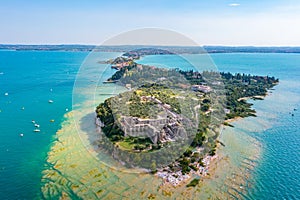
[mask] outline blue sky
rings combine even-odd
[[[300,46],[300,1],[296,0],[212,0],[207,1],[201,0],[191,0],[187,1],[177,0],[151,0],[129,1],[110,0],[100,1],[92,0],[88,1],[68,0],[37,1],[33,0],[21,1],[13,0],[7,1],[1,0],[0,7],[0,43],[27,44],[100,44],[107,39],[122,32],[145,27],[153,27],[169,29],[179,32],[191,38],[201,45],[244,45],[267,46]]]

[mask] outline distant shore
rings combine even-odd
[[[79,45],[75,44],[67,45],[62,44],[60,45],[33,45],[27,44],[29,45],[13,44],[0,44],[0,50],[6,50],[27,51],[25,50],[34,51],[79,51],[88,52],[92,51],[113,52],[126,52],[135,49],[148,47],[160,49],[165,49],[173,53],[180,54],[190,54],[207,53],[300,53],[300,47],[270,47],[240,46],[202,46],[204,47],[198,46],[170,46],[134,45],[105,46],[87,45]]]

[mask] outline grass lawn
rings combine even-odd
[[[125,141],[121,141],[116,143],[119,147],[120,149],[130,151],[134,149],[134,146],[135,144],[131,142]]]

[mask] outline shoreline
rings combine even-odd
[[[264,95],[258,95],[247,97],[243,97],[238,99],[238,101],[245,100],[246,101],[250,99],[257,100],[263,100],[267,95],[268,97],[268,93]]]
[[[268,95],[269,97],[269,89],[268,92],[264,95],[258,95],[247,97],[239,98],[238,101],[245,100],[245,101],[252,100],[264,100]],[[224,123],[229,123],[236,122],[236,121],[250,117],[252,116],[242,117],[238,116],[230,119],[225,120]],[[227,126],[229,125],[224,125]]]
[[[140,198],[144,199],[153,196],[158,198],[175,197],[195,197],[199,198],[222,197],[226,195],[229,199],[230,195],[226,193],[227,189],[220,190],[215,188],[227,180],[227,174],[237,173],[242,170],[230,161],[231,153],[225,150],[232,146],[227,143],[225,148],[218,144],[216,159],[211,162],[209,166],[208,177],[201,176],[199,183],[196,187],[191,187],[187,188],[185,184],[180,184],[176,187],[169,184],[163,186],[163,180],[155,175],[144,173],[137,173],[131,170],[124,171],[120,168],[111,168],[100,161],[96,158],[102,151],[98,152],[95,148],[98,143],[89,143],[87,147],[85,142],[90,142],[89,137],[89,132],[80,132],[78,135],[74,126],[74,120],[83,122],[82,119],[85,115],[86,109],[80,109],[80,111],[73,111],[67,114],[61,128],[57,133],[57,141],[52,145],[51,150],[48,154],[48,165],[53,166],[43,172],[43,176],[42,183],[44,183],[42,190],[45,197],[67,197],[71,198],[75,193],[77,197],[86,198],[119,198],[120,195],[130,197]],[[85,126],[93,125],[95,130],[95,121],[86,119]],[[244,185],[244,181],[240,178],[234,182],[234,188],[237,185]],[[151,183],[151,187],[142,186],[144,181]],[[228,188],[233,187],[230,181],[226,182]],[[121,185],[117,188],[113,186],[117,182]],[[183,183],[187,183],[194,177],[192,176]],[[241,154],[234,149],[234,154]],[[242,153],[244,146],[243,144],[240,148]],[[239,133],[233,137],[240,137]],[[86,107],[90,104],[86,102]],[[85,187],[90,184],[89,188]],[[94,119],[94,115],[90,116]],[[239,145],[238,141],[235,145]],[[106,159],[105,156],[101,159]]]
[[[219,177],[220,170],[221,170],[219,165],[225,165],[226,162],[228,162],[228,155],[222,155],[225,153],[221,151],[224,150],[224,146],[219,143],[218,142],[217,148],[216,155],[215,153],[214,159],[211,159],[209,164],[207,167],[207,174],[203,176],[204,175],[201,176],[200,181],[203,185],[203,182],[211,181],[215,178]],[[245,187],[241,186],[236,186],[238,185],[242,185],[246,182],[243,180],[242,175],[247,176],[245,177],[250,178],[251,174],[251,170],[253,170],[255,166],[253,163],[251,166],[242,172],[240,177],[237,177],[241,180],[237,181],[236,182],[237,178],[234,178],[235,185],[230,194],[241,197],[238,191],[240,190],[243,194],[245,191]],[[163,191],[166,187],[170,190],[178,188],[183,186],[190,182],[194,177],[195,173],[189,173],[189,178],[185,179],[181,182],[175,185],[162,178],[164,181],[164,185],[160,186]],[[258,147],[257,151],[258,151],[256,155],[252,155],[247,159],[254,163],[258,160],[260,156],[261,146],[258,141],[253,138],[250,139],[253,139],[256,147]],[[240,122],[241,124],[243,119],[247,119],[248,117],[242,118],[244,117],[235,117],[234,118],[225,120],[224,122],[229,123],[235,122],[239,123]],[[266,95],[262,96],[259,96],[245,97],[241,99],[248,100],[250,99],[257,100],[255,99],[262,100],[269,95],[269,91]],[[226,125],[222,125],[224,131],[225,127],[232,128],[234,129],[234,125],[233,127]],[[221,141],[222,134],[218,137],[218,141],[220,139]]]
[[[74,128],[73,121],[78,111],[72,111],[67,114],[61,128],[57,133],[57,140],[53,145],[48,155],[48,165],[52,166],[43,172],[43,176],[42,183],[44,183],[42,190],[45,197],[67,197],[72,198],[72,195],[82,198],[117,198],[121,195],[127,197],[131,197],[143,199],[153,196],[158,198],[177,197],[195,197],[199,198],[216,197],[224,197],[225,194],[229,199],[230,195],[226,193],[227,189],[219,191],[217,187],[226,180],[227,175],[240,172],[240,168],[230,162],[230,155],[225,150],[231,146],[227,144],[225,148],[218,144],[217,157],[209,164],[208,176],[201,176],[199,183],[196,187],[186,187],[186,184],[190,182],[194,176],[192,176],[183,183],[175,187],[170,184],[163,185],[163,180],[155,175],[147,173],[137,173],[133,170],[124,171],[120,168],[111,168],[94,157],[99,153],[94,148],[94,143],[88,149],[81,140],[87,140],[87,137],[80,138],[80,134],[88,134],[88,132],[78,134]],[[236,180],[234,185],[244,185],[243,180],[239,178],[241,180]],[[152,182],[151,186],[142,186],[146,182]],[[233,187],[230,181],[226,182],[228,188]],[[85,110],[81,110],[79,114],[84,115]],[[115,188],[116,180],[120,187]],[[95,120],[90,122],[95,126]],[[88,189],[85,185],[89,185]],[[81,120],[79,117],[77,120]]]
[[[47,158],[48,167],[43,172],[42,185],[42,192],[45,198],[70,198],[74,197],[79,198],[114,198],[127,197],[141,199],[152,197],[162,198],[171,197],[179,197],[183,198],[187,197],[199,199],[230,197],[239,195],[238,191],[243,192],[245,186],[245,181],[242,176],[235,176],[242,172],[248,177],[254,167],[242,165],[244,161],[244,157],[254,162],[259,158],[260,146],[256,140],[248,135],[232,128],[222,128],[228,132],[219,136],[220,140],[226,144],[226,148],[219,144],[217,148],[217,156],[210,163],[208,167],[209,171],[207,176],[201,176],[199,183],[194,187],[186,187],[186,184],[179,184],[175,187],[170,184],[163,184],[164,180],[154,175],[147,173],[139,173],[134,169],[126,169],[118,164],[114,166],[112,159],[107,156],[98,148],[97,139],[97,124],[95,124],[95,114],[89,112],[93,109],[93,102],[85,101],[76,109],[70,112],[66,115],[61,128],[56,134],[57,140],[53,144]],[[230,122],[239,121],[238,123],[243,123],[242,117],[230,119]],[[187,183],[195,176],[191,176],[183,182]],[[101,96],[100,99],[104,100],[105,97]],[[80,124],[77,128],[75,123]],[[236,130],[237,134],[233,134]]]
[[[102,153],[97,147],[97,139],[95,119],[95,114],[90,112],[91,102],[84,102],[80,107],[66,114],[65,119],[62,123],[62,128],[56,133],[57,141],[53,143],[47,161],[49,166],[43,173],[42,181],[43,185],[42,190],[44,197],[48,198],[53,197],[71,197],[90,198],[118,198],[121,196],[143,199],[150,197],[164,198],[173,197],[208,198],[230,196],[227,192],[233,187],[240,191],[245,190],[237,185],[244,185],[245,181],[241,178],[232,178],[231,174],[237,174],[242,171],[240,165],[244,160],[240,158],[240,154],[245,151],[248,145],[250,145],[249,149],[256,149],[252,142],[240,145],[244,140],[248,141],[250,137],[240,139],[241,134],[232,135],[234,128],[226,127],[227,133],[220,136],[220,140],[226,144],[226,148],[219,144],[217,150],[217,158],[210,162],[208,176],[201,176],[199,183],[196,187],[186,187],[186,184],[190,182],[194,176],[191,177],[175,187],[170,184],[163,184],[163,179],[148,173],[140,173],[134,169],[125,169],[121,166],[114,167],[109,158]],[[245,155],[245,158],[258,157],[255,152]],[[83,126],[78,131],[74,125],[75,121]],[[227,141],[223,141],[229,136],[228,142],[240,138],[233,144],[227,144]],[[234,163],[230,158],[235,156],[241,161]],[[226,188],[219,189],[226,181]],[[145,181],[152,186],[143,186]],[[243,120],[233,119],[241,124]],[[121,186],[113,187],[117,182]],[[245,173],[250,171],[244,170]],[[103,163],[111,163],[109,165]],[[96,133],[91,135],[91,132]],[[237,144],[237,149],[234,148]],[[86,188],[87,184],[90,187]]]

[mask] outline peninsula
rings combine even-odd
[[[136,167],[145,168],[163,178],[166,183],[170,183],[175,186],[190,178],[192,174],[202,176],[208,173],[207,169],[210,162],[215,156],[218,143],[223,145],[218,139],[220,125],[232,126],[227,120],[242,117],[255,116],[255,110],[251,108],[252,104],[247,102],[247,98],[259,99],[267,94],[268,90],[278,84],[279,80],[274,77],[235,73],[206,71],[200,72],[194,70],[166,69],[153,66],[142,65],[135,62],[140,56],[149,53],[150,49],[142,51],[131,52],[108,62],[117,72],[106,81],[112,84],[119,84],[127,88],[127,91],[107,99],[96,107],[97,123],[106,137],[102,137],[99,146],[107,151],[116,159],[128,167]],[[186,186],[193,186],[199,182],[195,179]]]

